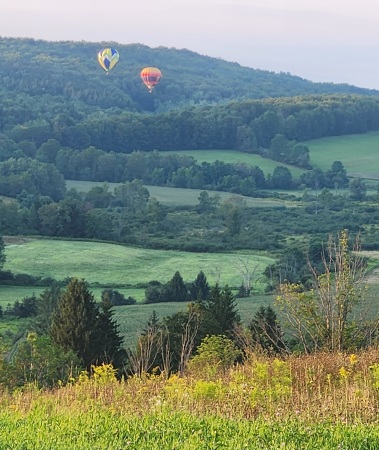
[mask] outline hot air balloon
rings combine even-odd
[[[158,68],[152,67],[145,67],[141,72],[141,77],[144,83],[147,87],[149,90],[149,92],[152,92],[152,89],[157,85],[160,80],[162,75],[160,70]]]
[[[105,48],[99,52],[98,55],[98,61],[102,68],[106,71],[106,72],[108,76],[109,71],[116,65],[119,60],[119,55],[118,51],[112,48]]]

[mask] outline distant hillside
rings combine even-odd
[[[316,83],[285,73],[276,73],[243,67],[238,64],[211,57],[203,56],[191,51],[160,47],[155,49],[139,44],[122,45],[114,43],[62,42],[50,42],[30,39],[0,38],[1,59],[0,64],[0,99],[6,106],[15,96],[23,98],[23,111],[14,112],[21,122],[35,119],[30,106],[37,110],[48,102],[58,103],[71,102],[71,111],[89,113],[99,109],[115,108],[137,112],[161,112],[195,105],[214,104],[231,100],[241,100],[313,94],[344,93],[348,94],[379,95],[379,91],[364,89],[344,84]],[[106,46],[116,47],[120,54],[120,61],[108,77],[97,62],[97,51]],[[154,92],[150,95],[140,79],[140,72],[143,67],[152,65],[159,67],[163,75],[161,82]],[[49,116],[54,112],[45,108],[45,115]],[[62,105],[63,110],[67,110],[67,106]]]
[[[117,182],[139,178],[146,184],[204,189],[224,189],[246,195],[255,189],[265,189],[269,187],[260,168],[224,167],[215,171],[213,167],[194,168],[195,162],[182,157],[164,159],[153,150],[237,150],[307,170],[312,168],[306,141],[323,137],[361,134],[379,130],[379,92],[346,85],[315,83],[287,74],[278,74],[247,68],[215,58],[206,57],[187,50],[160,48],[153,49],[142,45],[119,45],[115,43],[51,42],[22,39],[0,38],[1,59],[0,64],[0,194],[16,197],[24,190],[60,199],[64,192],[64,179]],[[108,76],[97,62],[97,52],[106,45],[116,47],[120,54],[120,61]],[[140,78],[141,68],[149,65],[160,67],[163,79],[151,94]],[[241,190],[240,181],[246,177],[248,187]],[[149,157],[137,152],[154,152]]]

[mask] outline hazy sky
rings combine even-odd
[[[344,82],[358,86],[379,89],[379,3],[375,0],[318,0],[312,2],[305,0],[101,0],[0,0],[0,36],[5,37],[29,37],[48,40],[82,40],[96,42],[140,43],[153,47],[164,46],[180,49],[184,48],[206,55],[240,63],[245,66],[277,72],[287,72],[314,81]]]

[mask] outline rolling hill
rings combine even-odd
[[[0,38],[0,49],[2,56],[0,67],[0,97],[6,105],[17,95],[25,97],[24,114],[29,114],[29,102],[34,100],[34,109],[47,102],[72,102],[71,109],[93,112],[99,109],[112,109],[137,112],[159,112],[196,105],[215,104],[233,100],[259,99],[269,97],[282,97],[315,94],[342,94],[379,95],[379,91],[360,88],[345,84],[323,83],[315,83],[287,73],[277,73],[244,67],[238,64],[211,57],[203,56],[189,50],[160,47],[152,48],[139,44],[124,45],[111,43],[120,52],[120,61],[107,77],[97,62],[97,52],[110,43],[68,42],[52,42],[30,39]],[[142,68],[151,65],[157,66],[162,70],[163,78],[151,96],[141,80],[140,73]],[[46,118],[54,111],[45,110]]]

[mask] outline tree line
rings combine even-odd
[[[0,163],[0,194],[11,197],[24,196],[23,191],[34,197],[49,197],[56,202],[65,196],[65,179],[119,183],[132,182],[137,179],[148,185],[223,191],[254,197],[263,197],[267,195],[260,191],[268,189],[284,189],[288,190],[308,187],[309,189],[335,188],[339,189],[348,187],[349,183],[346,170],[340,161],[335,161],[326,173],[320,169],[309,169],[297,179],[293,178],[290,168],[280,165],[275,167],[272,173],[266,176],[258,166],[250,166],[244,163],[232,164],[221,161],[197,163],[194,158],[178,154],[164,155],[156,151],[150,152],[134,152],[128,155],[103,152],[92,147],[76,152],[66,149],[58,150],[59,144],[51,140],[40,147],[56,148],[55,158],[42,157],[40,153],[35,159],[23,157],[19,158],[12,157]]]
[[[328,172],[329,188],[320,188],[319,184],[303,190],[300,206],[292,207],[278,205],[274,207],[249,207],[243,197],[232,196],[222,202],[219,195],[210,191],[200,191],[197,204],[190,206],[166,206],[157,201],[139,180],[120,184],[112,191],[107,184],[96,186],[86,193],[80,193],[74,189],[69,190],[61,200],[53,201],[50,197],[34,195],[23,190],[14,201],[0,201],[0,233],[4,235],[38,235],[58,238],[91,239],[137,245],[152,248],[215,252],[242,249],[282,251],[291,245],[288,236],[301,238],[297,245],[301,245],[304,239],[324,238],[329,234],[345,228],[362,234],[362,244],[365,249],[378,249],[378,233],[375,227],[379,212],[377,194],[367,195],[364,183],[360,179],[349,181],[349,191],[330,191],[345,184],[345,176],[340,164],[336,162]],[[281,194],[278,198],[295,200],[287,194]]]
[[[321,95],[288,98],[236,101],[205,107],[194,107],[184,110],[174,110],[166,113],[154,114],[138,114],[127,111],[117,114],[107,113],[100,116],[59,117],[59,125],[51,124],[44,119],[3,129],[3,149],[0,153],[8,154],[12,146],[20,152],[33,152],[33,143],[38,148],[50,139],[55,139],[61,147],[71,149],[75,151],[93,147],[107,152],[128,153],[135,151],[205,149],[233,149],[260,154],[283,162],[294,163],[299,166],[307,168],[309,164],[306,149],[297,143],[321,137],[363,133],[379,129],[379,97],[343,95]],[[41,149],[42,156],[48,149]]]

